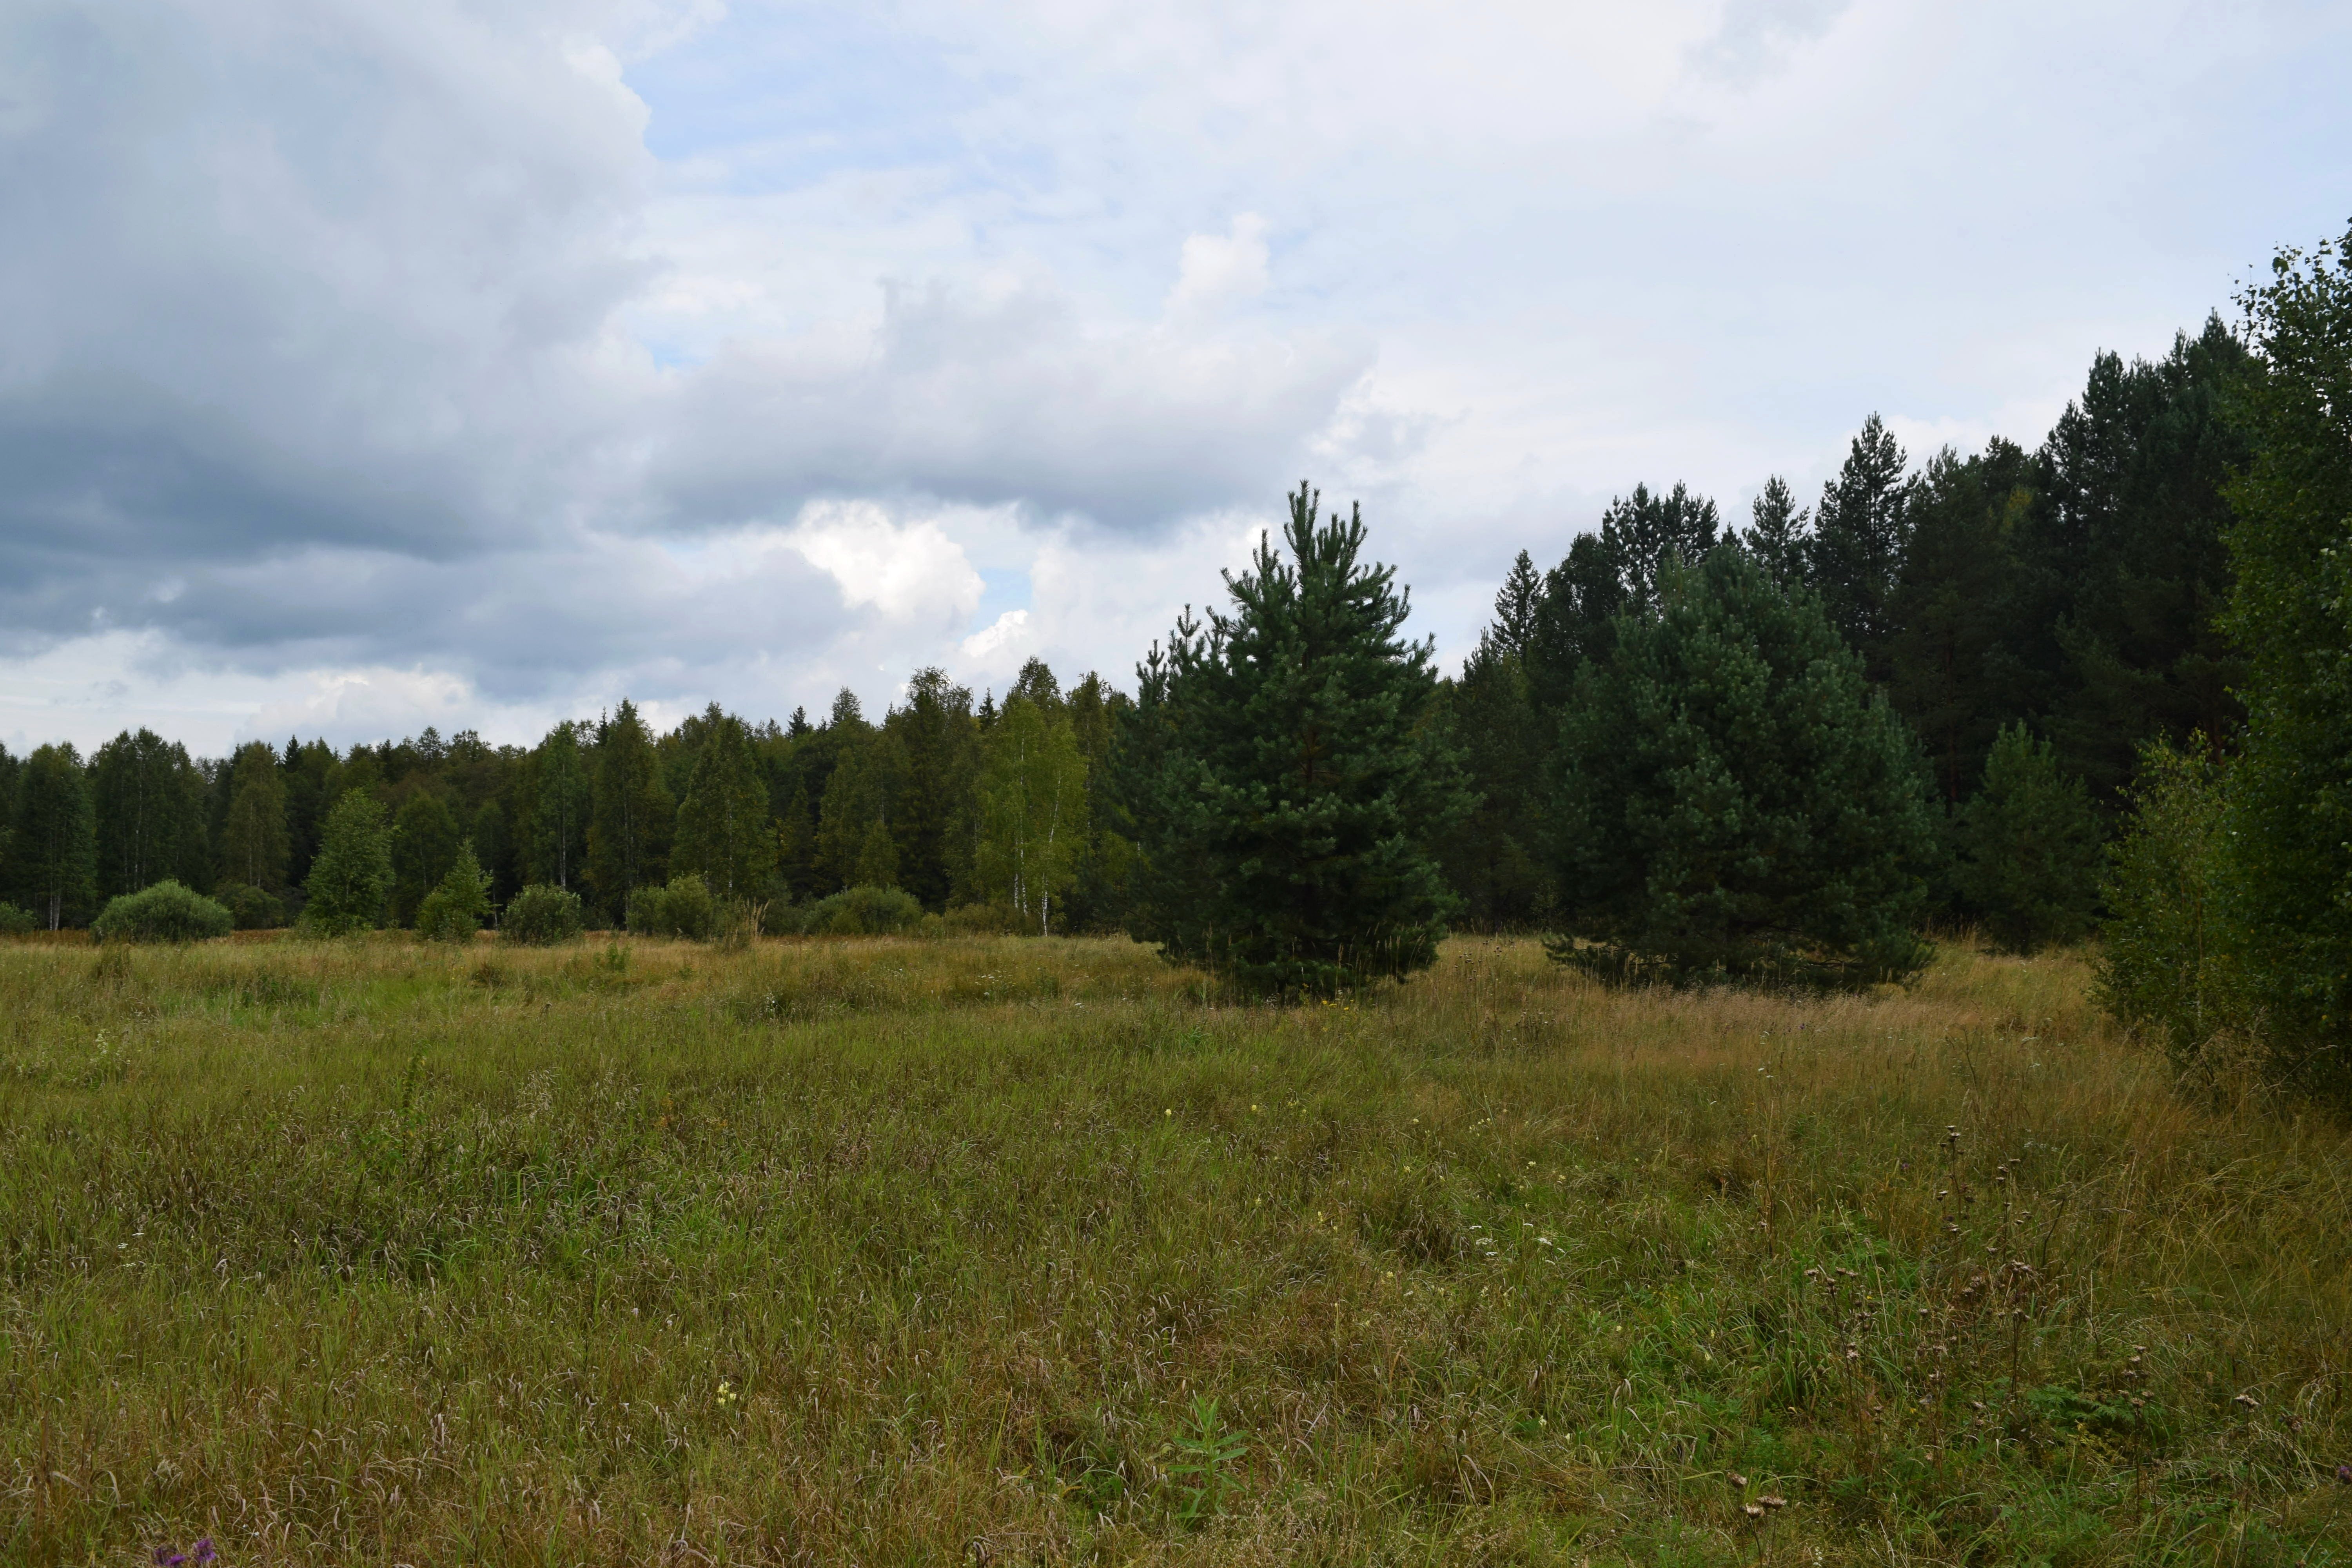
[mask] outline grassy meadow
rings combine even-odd
[[[1609,990],[1548,963],[1535,942],[1456,939],[1432,974],[1351,1006],[1233,1006],[1126,941],[942,940],[441,949],[394,939],[240,942],[182,950],[0,944],[0,1563],[142,1563],[209,1536],[225,1564],[1339,1563],[2352,1564],[2352,1133],[2289,1108],[2192,1100],[2088,1006],[2084,964],[1949,951],[1912,991],[1834,999]]]

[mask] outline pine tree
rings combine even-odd
[[[2229,494],[2238,517],[2228,541],[2236,575],[2225,626],[2248,655],[2245,743],[2231,776],[2229,823],[2231,939],[2263,1018],[2263,1029],[2281,1069],[2351,1103],[2352,1097],[2352,440],[2346,436],[2352,398],[2352,231],[2340,241],[2277,256],[2270,281],[2242,296],[2261,357],[2243,409],[2255,457]]]
[[[1832,622],[1848,645],[1864,657],[1865,670],[1874,683],[1884,683],[1888,674],[1888,646],[1895,630],[1891,610],[1906,541],[1911,487],[1905,476],[1909,459],[1874,412],[1855,437],[1838,476],[1825,486],[1808,547],[1807,580],[1822,597]]]
[[[220,877],[274,895],[286,889],[290,851],[285,771],[267,742],[255,742],[236,749],[229,771],[226,810],[220,838]]]
[[[1531,702],[1547,731],[1554,726],[1573,689],[1579,671],[1589,659],[1605,658],[1611,647],[1617,617],[1626,607],[1627,595],[1617,563],[1598,534],[1583,534],[1575,539],[1563,561],[1546,574],[1543,595],[1534,612],[1522,661]]]
[[[766,789],[740,721],[715,710],[679,810],[671,862],[673,872],[699,874],[714,896],[723,901],[762,900],[769,897],[776,863],[777,845]]]
[[[587,847],[589,879],[602,906],[616,919],[625,917],[629,894],[640,886],[657,886],[667,881],[665,860],[677,810],[665,784],[655,743],[633,702],[625,699],[601,728],[595,747]]]
[[[2089,931],[2096,904],[2101,856],[2099,826],[2082,780],[2063,774],[2050,742],[2034,741],[2022,721],[2001,729],[1989,752],[1980,787],[1961,811],[1956,825],[1959,856],[1955,878],[1967,907],[1995,942],[2013,952],[2031,952],[2048,945],[2078,940]]]
[[[37,747],[26,760],[20,774],[7,847],[6,884],[11,900],[29,911],[51,931],[79,923],[92,912],[96,858],[94,819],[83,761],[70,742]]]
[[[1927,951],[1911,931],[1926,897],[1921,869],[1934,856],[1935,827],[1914,740],[1878,697],[1809,592],[1784,590],[1742,551],[1721,549],[1697,566],[1670,566],[1656,616],[1621,618],[1610,658],[1586,665],[1564,724],[1554,820],[1566,937],[1555,955],[1611,973],[1841,983],[1906,976]]]
[[[1751,523],[1739,539],[1743,547],[1774,580],[1788,587],[1805,582],[1811,535],[1811,510],[1798,506],[1793,493],[1782,477],[1773,475],[1751,504]]]
[[[1469,804],[1455,760],[1430,722],[1435,690],[1431,646],[1399,636],[1409,608],[1390,568],[1364,563],[1361,514],[1318,521],[1318,498],[1304,485],[1290,500],[1287,559],[1263,539],[1247,573],[1225,580],[1234,613],[1211,615],[1205,634],[1187,616],[1172,632],[1168,655],[1138,669],[1150,693],[1140,747],[1162,752],[1157,773],[1140,792],[1141,847],[1155,868],[1139,926],[1170,958],[1201,964],[1253,992],[1324,996],[1427,967],[1454,907],[1432,850]]]
[[[431,941],[470,942],[482,926],[488,910],[489,879],[478,859],[470,839],[461,844],[450,867],[438,884],[419,901],[415,922],[418,935]]]
[[[1601,546],[1616,571],[1628,606],[1639,612],[1654,606],[1660,574],[1669,562],[1696,563],[1712,551],[1718,540],[1719,516],[1714,500],[1691,494],[1679,481],[1671,491],[1654,496],[1639,483],[1631,496],[1614,499],[1603,514],[1600,532]]]
[[[305,884],[306,900],[300,921],[305,929],[328,936],[345,936],[381,926],[394,879],[390,833],[383,805],[365,789],[352,789],[337,801],[323,825],[320,847]]]

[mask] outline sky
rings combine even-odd
[[[1028,657],[1121,683],[1184,605],[1211,605],[1301,481],[1364,513],[1373,552],[1412,587],[1412,631],[1457,663],[1519,549],[1547,565],[1633,484],[1689,482],[1738,519],[1770,474],[1814,495],[1873,411],[1923,460],[1939,446],[2040,440],[2101,351],[2157,357],[2289,246],[2342,235],[2352,217],[2352,6],[2286,4],[1659,0],[1644,5],[1006,0],[992,5],[488,0],[0,0],[0,744],[95,743],[142,723],[214,756],[250,738],[376,741],[434,727],[520,743],[629,697],[665,724],[715,700],[758,721],[853,689],[875,713],[923,666],[1000,692]]]

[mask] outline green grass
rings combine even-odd
[[[0,944],[0,1563],[132,1563],[208,1533],[229,1563],[2166,1563],[2352,1564],[2352,1135],[2286,1107],[2191,1103],[2088,1009],[2083,965],[1949,953],[1914,991],[1863,999],[1612,992],[1548,964],[1534,943],[1454,942],[1433,975],[1352,1007],[1236,1008],[1125,942],[999,940],[553,949],[244,942],[182,951]]]

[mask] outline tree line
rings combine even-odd
[[[2020,952],[2105,929],[2109,1005],[2187,1051],[2233,1032],[2313,1072],[2338,1061],[2352,1007],[2352,298],[2341,246],[2281,253],[2272,282],[2242,295],[2242,333],[2215,316],[2154,362],[2103,353],[2045,441],[1912,458],[1874,415],[1810,504],[1773,476],[1737,526],[1683,483],[1622,495],[1547,568],[1521,551],[1459,676],[1439,678],[1430,644],[1402,637],[1409,596],[1367,552],[1360,516],[1328,516],[1302,484],[1284,531],[1225,583],[1226,607],[1186,614],[1139,665],[1131,698],[1091,673],[1067,689],[1033,659],[1000,704],[925,669],[877,723],[845,691],[824,720],[754,724],[714,707],[656,736],[630,702],[521,749],[435,734],[338,753],[320,742],[251,745],[208,763],[142,729],[81,758],[65,745],[0,762],[9,826],[0,880],[20,922],[62,926],[161,878],[211,889],[242,924],[313,917],[329,895],[337,924],[439,921],[451,902],[526,908],[535,888],[578,899],[591,923],[678,922],[650,889],[766,916],[865,889],[934,912],[979,909],[1035,931],[1124,929],[1258,991],[1323,995],[1426,965],[1448,926],[1544,931],[1557,957],[1613,975],[1852,984],[1915,974],[1938,926],[1971,925]]]

